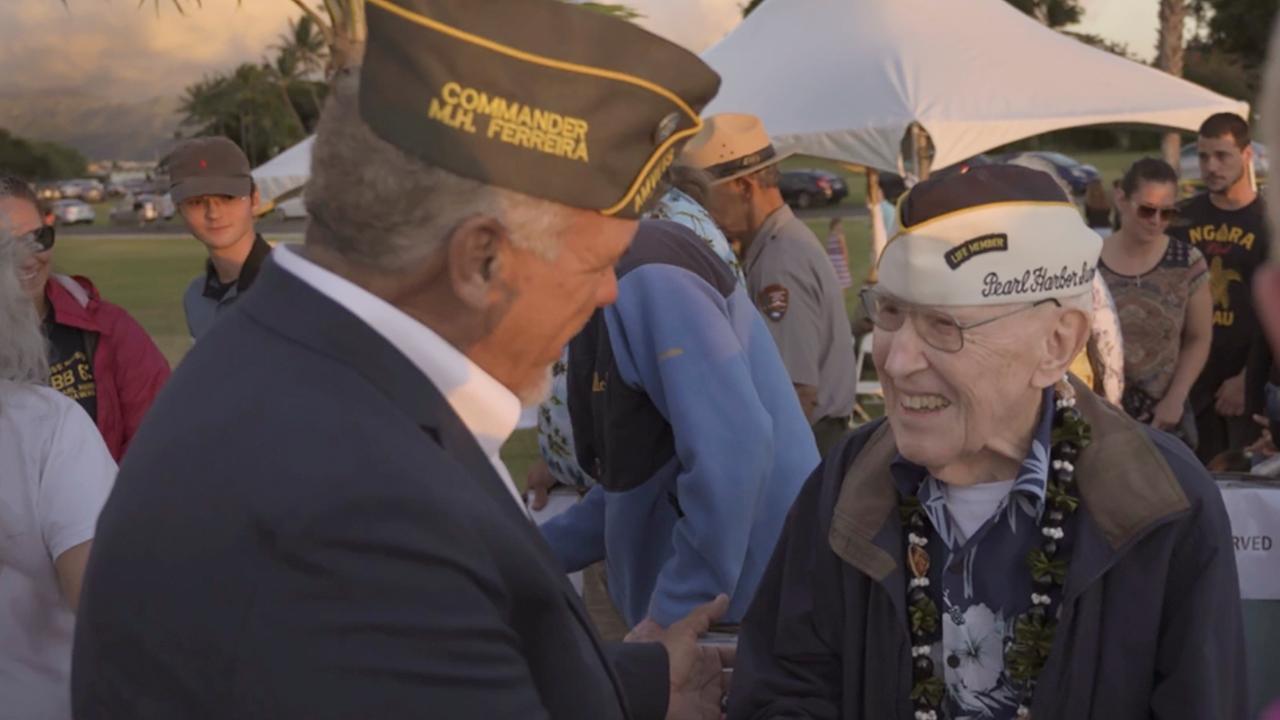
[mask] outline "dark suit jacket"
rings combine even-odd
[[[161,396],[135,439],[100,521],[78,616],[73,667],[73,707],[79,720],[120,719],[535,718],[661,718],[667,703],[667,658],[660,645],[601,646],[584,609],[534,526],[524,517],[472,436],[423,374],[370,327],[270,261],[253,290],[196,345]]]

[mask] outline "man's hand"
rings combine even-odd
[[[539,458],[530,468],[527,474],[526,483],[527,492],[532,496],[529,502],[530,508],[535,511],[542,510],[547,504],[549,490],[555,485],[556,481],[552,475],[545,460]]]
[[[658,623],[651,618],[646,617],[642,622],[637,625],[625,636],[624,641],[640,643],[649,642],[661,642],[664,630]]]
[[[1277,450],[1270,432],[1270,422],[1268,418],[1264,416],[1255,414],[1252,418],[1255,424],[1259,425],[1262,429],[1259,439],[1245,449],[1249,453],[1253,455],[1268,458],[1276,454]]]
[[[1177,427],[1183,416],[1185,399],[1168,395],[1153,408],[1150,424],[1155,427],[1162,430],[1170,430]]]
[[[1215,409],[1220,416],[1227,417],[1238,417],[1243,415],[1245,411],[1245,372],[1241,370],[1241,373],[1225,381],[1216,392],[1216,400]]]
[[[670,691],[667,720],[719,720],[722,714],[721,701],[728,689],[728,673],[723,672],[732,666],[735,649],[725,647],[700,647],[697,641],[728,608],[729,598],[722,594],[712,601],[696,608],[687,616],[664,630],[651,619],[646,619],[628,634],[627,641],[659,641],[665,646],[669,657]]]

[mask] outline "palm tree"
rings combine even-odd
[[[318,29],[315,22],[311,16],[305,15],[295,20],[290,18],[288,31],[278,36],[278,43],[272,48],[282,55],[288,53],[292,55],[304,77],[311,79],[322,78],[328,62],[328,47],[324,37]]]
[[[1172,75],[1179,77],[1183,76],[1184,60],[1184,25],[1188,10],[1186,0],[1160,0],[1159,13],[1159,37],[1157,46],[1156,67]],[[1179,168],[1181,137],[1177,131],[1164,133],[1162,140],[1162,153],[1166,161],[1175,169]]]

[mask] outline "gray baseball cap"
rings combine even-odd
[[[245,197],[251,195],[252,183],[250,164],[243,151],[233,142],[227,138],[218,136],[194,138],[184,141],[170,152],[161,162],[169,177],[169,192],[174,202],[179,203],[190,197],[205,195],[221,195],[235,197]]]

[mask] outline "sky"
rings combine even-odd
[[[74,91],[129,101],[176,94],[209,72],[227,69],[242,61],[261,59],[298,10],[287,0],[203,0],[203,8],[196,8],[193,0],[183,0],[189,12],[180,15],[168,0],[162,0],[158,14],[149,0],[140,8],[135,0],[64,0],[0,0],[0,67],[6,68],[0,79],[0,94],[15,91]],[[646,16],[639,23],[697,52],[705,49],[729,31],[740,17],[739,0],[625,0]],[[1128,44],[1138,56],[1148,59],[1154,54],[1157,0],[1083,0],[1087,13],[1080,29]]]

